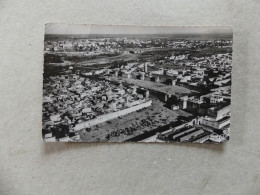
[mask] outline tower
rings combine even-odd
[[[147,63],[148,62],[144,63],[144,72],[148,72],[148,68]]]
[[[172,84],[171,82],[172,86],[175,85],[176,85],[176,80],[173,80],[172,78]]]
[[[146,90],[145,95],[146,99],[150,98],[149,97],[149,90]]]
[[[155,83],[156,81],[157,83],[160,82],[160,77],[156,77]]]
[[[136,94],[136,88],[137,88],[134,84],[133,89],[133,90],[132,94]]]
[[[145,74],[146,73],[142,72],[140,74],[140,79],[143,80],[145,79]]]
[[[187,107],[188,96],[185,96],[181,97],[182,102],[181,100],[181,105],[182,109],[186,109]]]

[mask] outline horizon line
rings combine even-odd
[[[228,35],[233,36],[233,33],[227,32],[219,32],[217,33],[211,32],[207,33],[46,33],[43,35]]]
[[[94,24],[90,25],[84,24],[67,24],[53,23],[49,23],[45,25],[45,34],[65,34],[63,35],[70,34],[109,34],[113,35],[114,34],[142,34],[163,34],[168,35],[173,34],[200,34],[204,35],[211,34],[233,34],[232,26],[152,26],[118,25],[98,25]]]

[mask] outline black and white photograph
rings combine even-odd
[[[228,26],[140,26],[61,24],[50,23],[45,25],[44,50],[42,124],[42,139],[46,142],[158,142],[220,143],[228,141],[230,137],[232,52],[233,36],[232,28]]]

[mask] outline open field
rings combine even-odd
[[[95,65],[111,63],[115,61],[119,61],[123,60],[126,61],[137,60],[138,56],[138,54],[121,54],[121,55],[110,57],[105,57],[89,60],[85,60],[78,63],[78,65],[86,66]]]
[[[151,90],[167,94],[172,95],[190,94],[191,92],[191,90],[186,88],[174,85],[175,86],[167,85],[166,85],[162,83],[157,83],[152,81],[142,80],[132,79],[117,77],[111,77],[111,81],[114,81],[118,82],[120,81],[129,84],[137,85],[137,86],[145,88]]]

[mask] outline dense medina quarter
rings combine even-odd
[[[59,141],[82,142],[124,142],[128,141],[145,142],[175,142],[216,143],[229,141],[230,119],[231,85],[232,35],[223,33],[213,34],[154,34],[78,34],[50,34],[45,35],[44,49],[43,114],[43,128],[42,132],[43,140],[47,142]]]

